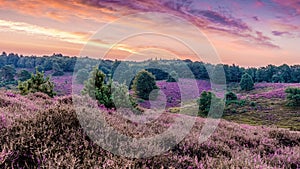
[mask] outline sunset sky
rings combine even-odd
[[[137,1],[127,0],[11,0],[0,0],[0,50],[26,55],[51,55],[56,52],[71,56],[79,56],[83,54],[82,49],[87,45],[96,49],[90,49],[88,54],[92,57],[100,57],[114,44],[114,48],[110,52],[109,57],[121,59],[126,58],[134,60],[142,60],[148,57],[177,58],[189,58],[197,60],[193,53],[184,47],[183,42],[189,41],[188,46],[202,56],[207,56],[211,53],[204,43],[211,42],[223,63],[245,66],[264,66],[270,64],[280,65],[284,63],[291,64],[300,64],[300,0],[255,0],[251,1],[235,0],[224,1],[220,0],[211,0],[207,1],[197,0],[143,0]],[[143,30],[151,34],[130,35]],[[166,14],[174,17],[161,18],[159,13]],[[193,26],[199,29],[199,34],[194,30]],[[131,38],[122,38],[126,33]],[[112,26],[108,26],[109,23],[118,23]],[[153,14],[148,12],[154,12],[159,14]],[[204,40],[206,36],[208,41]],[[179,41],[173,40],[177,38]]]

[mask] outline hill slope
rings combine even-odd
[[[72,104],[72,98],[67,96],[64,97],[50,98],[40,93],[23,96],[6,91],[0,91],[0,138],[1,142],[0,151],[0,168],[18,168],[22,167],[29,168],[47,167],[48,168],[92,168],[166,168],[272,168],[300,168],[300,133],[281,129],[269,128],[262,126],[252,126],[234,123],[221,120],[218,127],[211,137],[206,142],[200,143],[198,141],[199,134],[206,119],[200,118],[196,118],[196,122],[189,134],[177,145],[170,150],[160,155],[146,159],[131,159],[115,155],[103,149],[90,139],[80,125],[74,108]],[[102,108],[102,112],[110,124],[124,134],[136,138],[154,135],[162,132],[172,124],[174,116],[184,116],[177,114],[162,113],[161,116],[150,123],[143,124],[135,123],[120,117],[118,112],[103,110]],[[86,117],[87,119],[94,117]]]

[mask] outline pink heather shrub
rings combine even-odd
[[[176,107],[180,106],[181,102],[187,101],[193,99],[195,99],[199,97],[202,91],[206,91],[211,90],[211,86],[209,81],[201,80],[181,79],[180,78],[178,82],[173,82],[159,81],[158,80],[157,85],[162,92],[164,94],[157,97],[158,102],[164,103],[166,108],[172,107]],[[141,106],[145,108],[150,108],[150,101],[144,101],[140,103]]]
[[[95,123],[99,118],[99,113],[104,116],[107,123],[117,131],[130,137],[143,138],[154,136],[167,130],[174,122],[174,117],[183,117],[184,115],[163,112],[158,116],[152,116],[140,115],[140,121],[135,122],[128,119],[135,113],[125,112],[107,110],[93,100],[79,96],[69,96],[49,98],[39,93],[26,96],[17,95],[13,97],[6,96],[8,91],[0,91],[0,124],[6,124],[2,121],[9,121],[5,127],[0,127],[0,168],[122,168],[235,168],[277,168],[296,169],[300,168],[300,133],[282,129],[270,128],[259,126],[242,125],[221,120],[218,127],[207,141],[200,143],[198,141],[205,119],[196,117],[196,122],[188,135],[177,145],[161,155],[140,159],[133,159],[117,156],[97,145],[87,134],[92,134],[94,130],[83,130],[82,125],[97,129],[100,123]],[[72,103],[87,105],[98,108],[96,112],[90,111],[85,107],[79,107],[80,111],[76,113]],[[120,140],[120,148],[130,148]],[[108,141],[113,138],[108,137],[101,141]],[[77,117],[81,117],[80,123]],[[123,113],[127,114],[126,119]],[[142,123],[149,120],[149,123]]]
[[[300,84],[298,83],[259,83],[255,84],[255,90],[251,92],[246,93],[242,95],[243,94],[238,94],[238,97],[241,99],[249,98],[254,99],[261,98],[265,98],[269,99],[274,98],[278,98],[285,99],[286,96],[285,89],[289,87],[300,87]]]

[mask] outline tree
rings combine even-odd
[[[229,92],[225,94],[225,97],[226,101],[234,101],[238,99],[237,95],[236,94],[232,92]]]
[[[285,91],[287,95],[286,98],[287,96],[288,103],[287,105],[292,107],[296,107],[300,106],[300,88],[287,88]]]
[[[114,82],[112,86],[112,97],[115,107],[120,108],[133,108],[137,107],[137,104],[134,99],[129,93],[128,86],[124,84],[120,84],[116,82]]]
[[[197,100],[198,102],[199,108],[198,115],[201,116],[207,116],[209,112],[213,105],[216,110],[216,108],[220,110],[225,107],[224,106],[222,101],[219,97],[218,99],[215,94],[211,92],[203,91],[200,96],[201,97]],[[213,99],[214,103],[212,105],[212,101]],[[216,114],[211,114],[214,115]]]
[[[0,69],[0,77],[1,77],[3,81],[7,82],[14,81],[14,77],[16,73],[16,71],[14,67],[10,65],[6,65]]]
[[[18,75],[18,80],[22,81],[22,82],[27,80],[31,78],[31,74],[26,70],[22,70],[18,73],[17,77]]]
[[[32,93],[41,92],[46,94],[51,97],[55,96],[56,94],[54,91],[54,86],[53,82],[51,82],[49,77],[44,78],[44,73],[37,70],[36,69],[36,74],[33,74],[29,80],[22,82],[19,81],[18,88],[20,91],[22,95],[27,95],[25,94]]]
[[[51,75],[56,76],[63,76],[64,74],[63,70],[59,64],[58,63],[54,63],[53,66],[54,73]]]
[[[240,82],[240,86],[242,90],[249,91],[253,89],[254,87],[254,83],[252,77],[247,73],[245,73],[242,77],[241,81]]]
[[[174,71],[172,71],[169,75],[167,81],[168,82],[177,82],[178,80],[178,74]]]
[[[159,89],[156,85],[155,77],[149,72],[145,70],[143,70],[139,72],[138,73],[133,81],[133,85],[132,88],[134,91],[137,97],[138,97],[145,100],[149,100],[150,92],[151,94],[151,96],[156,97],[157,95],[157,89]]]
[[[88,79],[89,75],[88,71],[85,69],[81,69],[77,72],[76,79],[77,83],[81,84],[85,83],[83,82]]]
[[[113,102],[112,95],[111,87],[112,85],[112,81],[110,80],[108,84],[105,84],[105,74],[96,67],[95,67],[93,71],[91,73],[89,78],[84,84],[84,88],[81,93],[84,95],[88,95],[94,99],[98,100],[98,102],[108,108],[114,108],[115,106]]]

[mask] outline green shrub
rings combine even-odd
[[[291,107],[296,107],[300,106],[300,88],[287,88],[285,91],[287,95],[286,97],[288,101],[287,105]]]
[[[156,86],[155,78],[151,73],[145,70],[143,70],[139,72],[138,73],[133,81],[132,89],[133,89],[137,97],[145,100],[154,99],[156,98],[158,90],[156,89],[160,89]],[[149,98],[151,92],[151,98]]]
[[[174,71],[172,71],[169,75],[167,81],[168,82],[177,82],[179,77],[178,78],[178,74]]]
[[[94,69],[91,73],[89,79],[84,83],[84,87],[81,93],[84,95],[88,95],[94,99],[98,100],[98,102],[108,108],[113,108],[115,107],[112,100],[111,87],[111,81],[107,84],[105,84],[105,75],[103,72],[96,68],[94,68]]]
[[[125,84],[120,84],[116,82],[113,83],[110,79],[106,84],[105,79],[105,74],[100,70],[96,68],[91,72],[90,78],[86,81],[85,82],[84,89],[82,90],[82,94],[84,95],[88,95],[93,98],[97,100],[101,104],[108,108],[117,108],[115,107],[121,108],[119,107],[128,108],[135,108],[137,105],[134,99],[129,95],[128,88]]]
[[[240,86],[242,90],[249,91],[253,89],[254,87],[254,83],[252,77],[247,73],[245,73],[242,77],[240,82]]]
[[[83,82],[88,79],[89,75],[88,71],[85,69],[81,69],[77,72],[76,77],[76,79],[77,83],[81,84],[85,83]]]
[[[36,69],[36,74],[32,74],[30,79],[26,80],[28,81],[20,82],[19,80],[18,88],[20,91],[22,95],[26,95],[30,93],[32,93],[41,92],[46,94],[51,97],[52,97],[57,94],[54,91],[54,86],[53,82],[51,82],[49,77],[44,78],[44,73],[37,70]]]
[[[216,95],[211,92],[202,91],[200,98],[198,100],[199,108],[198,115],[201,116],[207,116],[209,112],[213,105],[214,110],[215,109],[219,109],[219,110],[224,108],[224,103],[223,105],[222,99],[216,97]],[[214,100],[214,103],[212,104],[211,100]]]
[[[18,80],[23,81],[25,81],[31,78],[31,74],[26,70],[22,70],[16,75],[18,76]]]
[[[236,94],[232,92],[229,92],[225,94],[225,98],[227,102],[228,101],[238,100],[238,98]]]

